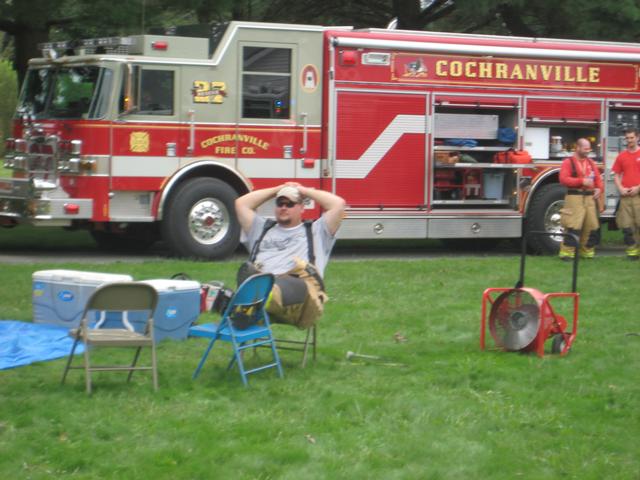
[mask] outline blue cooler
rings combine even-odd
[[[139,282],[151,285],[158,293],[158,303],[154,315],[154,336],[156,341],[168,338],[176,340],[182,340],[187,338],[189,328],[197,319],[200,313],[201,287],[199,282],[187,280],[152,279]],[[143,332],[147,317],[143,312],[132,312],[128,314],[128,321],[136,331]],[[121,317],[115,313],[108,313],[104,326],[110,328],[122,328]]]
[[[34,323],[45,323],[63,326],[70,328],[75,328],[79,326],[82,313],[91,294],[100,286],[108,283],[121,282],[129,282],[133,280],[130,275],[113,274],[68,270],[45,270],[32,273],[32,296],[33,318]]]

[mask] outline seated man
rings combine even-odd
[[[239,272],[239,283],[251,274],[259,271],[276,274],[276,282],[266,309],[276,322],[293,324],[301,328],[308,328],[320,317],[326,297],[322,277],[335,241],[335,235],[343,219],[345,204],[343,199],[329,192],[305,187],[293,181],[280,186],[253,191],[237,199],[235,206],[242,233],[241,241],[251,253],[248,265]],[[324,211],[321,217],[312,223],[302,221],[305,197],[315,201]],[[275,196],[275,221],[268,220],[255,212],[258,207]]]

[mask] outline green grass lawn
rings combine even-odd
[[[30,250],[39,251],[72,251],[80,249],[98,250],[96,244],[87,230],[79,229],[75,230],[71,230],[60,227],[36,227],[28,225],[20,225],[13,228],[0,228],[0,252],[5,251],[13,251],[17,250],[26,251]]]
[[[381,260],[332,262],[326,272],[330,300],[319,328],[319,356],[317,362],[301,370],[299,353],[282,351],[285,379],[277,379],[273,370],[250,377],[250,388],[244,388],[237,371],[224,371],[231,351],[227,344],[215,347],[196,382],[190,377],[207,343],[201,338],[159,344],[160,391],[153,394],[150,376],[138,372],[130,384],[117,372],[96,374],[93,397],[85,395],[82,371],[72,371],[65,387],[58,385],[64,365],[63,359],[0,372],[0,474],[2,478],[115,478],[404,479],[558,479],[637,479],[640,471],[640,386],[638,376],[640,337],[630,334],[640,332],[636,301],[640,266],[618,257],[605,257],[581,264],[578,285],[581,295],[579,331],[571,353],[565,358],[479,350],[480,300],[485,287],[511,287],[517,279],[518,258],[444,258],[404,261]],[[183,270],[199,280],[219,279],[231,283],[238,263],[185,262],[168,260],[133,264],[68,265],[64,268],[131,274],[137,279],[164,278]],[[31,319],[31,273],[37,269],[60,268],[60,264],[6,265],[0,270],[0,319]],[[552,258],[528,258],[527,283],[547,293],[569,289],[570,266]],[[345,360],[348,351],[384,356],[384,363]],[[109,359],[127,360],[129,352],[107,351]],[[290,327],[277,326],[279,334],[301,334]],[[407,341],[396,342],[397,333]]]

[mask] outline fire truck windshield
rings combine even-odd
[[[33,68],[28,71],[19,103],[18,112],[32,115],[34,119],[95,119],[104,117],[108,108],[113,75],[111,70],[96,66],[73,66],[57,68]]]

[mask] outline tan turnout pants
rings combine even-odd
[[[624,238],[624,242],[627,248],[627,255],[632,256],[638,256],[640,252],[639,250],[640,238],[640,195],[621,197],[616,218],[617,226],[622,230]]]
[[[580,239],[581,253],[592,254],[594,250],[597,239],[597,232],[600,227],[598,218],[596,202],[592,195],[584,195],[566,194],[564,206],[561,211],[561,223],[567,232],[579,235]],[[566,239],[562,242],[561,249],[561,255],[571,256],[575,255],[575,246],[572,241]]]
[[[296,258],[296,267],[283,276],[278,276],[267,303],[267,311],[274,322],[294,325],[304,330],[314,325],[322,315],[325,303],[328,297],[315,277],[309,274],[306,262]]]

